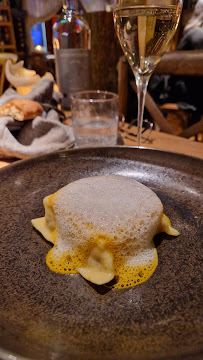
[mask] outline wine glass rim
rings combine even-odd
[[[118,10],[125,9],[126,7],[130,8],[139,7],[146,6],[146,0],[135,0],[133,4],[132,1],[123,0],[125,1],[120,1],[119,3],[115,2],[113,6],[113,10],[114,12]],[[160,5],[160,0],[150,0],[147,4],[147,5],[157,7],[155,6]],[[177,5],[178,2],[179,4],[182,9],[183,1],[184,0],[170,0],[170,5]],[[164,0],[161,5],[163,7],[168,7],[169,0]]]
[[[110,102],[113,100],[118,100],[118,94],[114,93],[114,92],[99,90],[87,90],[83,91],[80,91],[75,93],[70,96],[72,102],[73,101],[88,102]],[[100,97],[94,98],[95,95],[109,96],[105,98]],[[85,95],[89,95],[89,98],[82,97]]]

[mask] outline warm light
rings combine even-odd
[[[35,48],[35,51],[40,52],[42,52],[42,46],[41,45],[37,45]]]
[[[108,4],[106,6],[106,12],[111,12],[112,10],[112,6]]]

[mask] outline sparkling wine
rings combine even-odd
[[[114,9],[114,22],[116,31],[123,50],[134,72],[147,75],[151,74],[163,54],[167,49],[170,42],[177,28],[181,12],[181,7],[172,5],[167,7],[161,6],[160,7],[153,5],[133,5],[128,7],[120,7]]]

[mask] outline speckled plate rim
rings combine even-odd
[[[185,161],[193,159],[194,161],[198,161],[203,164],[203,159],[200,158],[195,156],[191,156],[177,152],[154,148],[147,147],[143,146],[137,147],[139,146],[131,146],[115,145],[117,146],[101,147],[76,147],[68,149],[63,149],[61,150],[35,156],[23,159],[15,159],[16,161],[7,165],[2,168],[0,168],[0,175],[2,171],[7,171],[8,168],[19,166],[19,165],[28,163],[39,159],[43,159],[45,157],[49,157],[47,158],[65,153],[70,153],[77,152],[88,151],[88,149],[94,149],[98,151],[101,150],[101,151],[105,149],[107,151],[111,149],[113,150],[116,149],[121,149],[129,151],[128,150],[128,149],[142,151],[158,153],[165,155],[169,155],[176,156],[180,158],[185,159]]]

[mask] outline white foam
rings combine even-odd
[[[67,251],[74,252],[77,246],[81,245],[85,248],[89,239],[92,239],[93,243],[98,241],[98,236],[106,235],[114,246],[123,244],[122,251],[125,258],[129,265],[144,264],[152,260],[154,256],[154,252],[152,239],[157,231],[163,211],[162,203],[155,193],[145,186],[132,179],[120,176],[95,176],[97,177],[85,178],[69,184],[58,191],[54,196],[53,207],[57,225],[57,247],[60,253]]]

